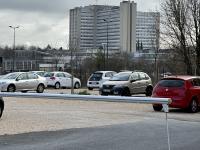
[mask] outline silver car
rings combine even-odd
[[[15,73],[10,73],[6,75],[2,78],[0,80],[0,90],[6,92],[12,92],[19,91],[24,92],[31,91],[35,91],[39,93],[43,93],[44,89],[47,87],[47,83],[45,78],[33,73],[29,72],[13,72]]]
[[[131,72],[132,71],[128,71],[124,72],[120,72],[120,73],[114,75],[110,80],[103,83],[101,88],[100,89],[100,94],[103,95],[117,95],[126,96],[130,96],[134,94],[146,94],[146,96],[151,96],[153,88],[151,79],[146,73],[142,72],[135,71]]]

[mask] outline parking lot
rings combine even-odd
[[[52,131],[64,129],[76,128],[93,127],[118,124],[139,122],[150,119],[158,119],[165,120],[165,112],[154,112],[151,105],[143,104],[114,103],[104,102],[98,102],[72,101],[58,100],[50,99],[52,100],[42,99],[13,98],[4,98],[5,102],[5,110],[3,116],[0,121],[1,124],[0,129],[0,135],[11,134],[25,133],[29,132],[44,131]],[[184,121],[195,122],[200,122],[200,113],[191,114],[183,111],[179,109],[171,109],[169,115],[169,119]],[[54,88],[45,90],[45,92],[50,93],[70,93],[70,89],[63,89],[55,90]],[[98,90],[91,91],[87,91],[94,95],[98,95]],[[80,89],[75,91],[75,93],[86,90],[88,89]],[[139,96],[144,96],[142,95],[136,95]]]

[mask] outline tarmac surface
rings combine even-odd
[[[3,116],[0,120],[0,150],[10,150],[14,149],[18,150],[33,149],[47,149],[51,150],[70,149],[93,149],[97,150],[104,149],[112,150],[117,149],[137,149],[141,150],[146,149],[167,149],[165,113],[163,112],[154,112],[151,105],[141,104],[116,103],[100,102],[71,101],[38,99],[16,98],[4,98],[5,102],[5,110]],[[200,129],[200,112],[193,114],[188,113],[183,110],[177,109],[170,109],[170,113],[168,115],[170,133],[173,149],[199,149]],[[64,89],[58,90],[50,89],[45,92],[54,93],[70,93],[70,89]],[[89,91],[91,94],[98,95],[98,91]],[[151,142],[154,146],[150,146]]]

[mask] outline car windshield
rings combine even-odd
[[[119,73],[115,75],[109,80],[112,81],[128,81],[131,74],[132,73]]]
[[[17,78],[17,76],[21,73],[10,73],[2,77],[2,79],[13,79]]]
[[[184,80],[178,79],[164,79],[166,80],[161,80],[158,84],[159,86],[164,87],[183,87],[184,85]]]
[[[96,73],[92,74],[92,75],[89,80],[90,81],[100,81],[102,78],[103,73]]]
[[[54,73],[50,72],[46,73],[45,73],[44,77],[53,77],[54,75]]]

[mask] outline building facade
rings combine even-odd
[[[120,6],[93,5],[82,7],[77,7],[70,10],[69,41],[69,48],[87,52],[89,49],[89,51],[98,49],[102,49],[106,50],[110,53],[117,52],[132,52],[132,53],[136,52],[137,46],[138,43],[143,44],[143,48],[148,49],[152,47],[153,42],[149,42],[147,38],[149,33],[151,33],[151,41],[156,41],[157,36],[152,36],[155,32],[155,26],[154,28],[155,21],[150,15],[155,13],[141,12],[137,12],[136,3],[128,1],[124,1],[120,3]],[[151,20],[144,25],[141,21],[142,17],[145,19]],[[143,25],[148,28],[143,32]],[[150,23],[148,27],[148,23]]]

